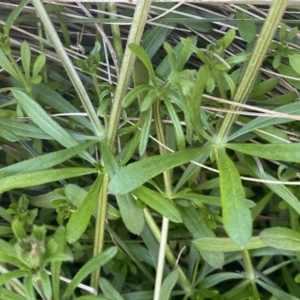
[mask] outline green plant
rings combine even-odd
[[[133,11],[124,9],[125,16],[115,15],[119,11],[117,5],[104,3],[59,7],[32,0],[33,8],[25,0],[20,2],[10,14],[1,30],[0,62],[7,85],[0,90],[10,101],[0,101],[0,139],[2,150],[0,176],[1,207],[0,212],[3,223],[0,227],[0,299],[142,299],[298,299],[299,289],[299,190],[297,181],[299,168],[298,114],[299,110],[297,96],[300,52],[292,43],[298,43],[297,27],[289,28],[290,18],[299,18],[286,9],[287,1],[275,0],[262,25],[249,6],[237,6],[235,19],[220,17],[217,12],[196,4],[197,11],[186,5],[179,8],[167,3],[154,4],[149,1],[139,1]],[[31,20],[35,21],[40,43],[29,40],[15,44],[13,23],[21,27]],[[116,52],[107,43],[108,26],[104,25],[91,36],[85,36],[95,23],[109,23]],[[131,25],[124,52],[121,48],[123,29],[117,23],[130,21]],[[193,29],[195,35],[187,36],[182,32],[168,36],[170,27]],[[74,40],[70,23],[82,24]],[[157,25],[146,25],[148,16],[160,15],[162,10],[166,13],[149,21]],[[219,23],[236,28],[215,30]],[[87,11],[96,8],[98,13],[93,16]],[[105,18],[105,8],[111,13],[110,18]],[[275,78],[268,77],[271,72],[277,72]],[[90,18],[81,19],[82,11]],[[114,64],[115,70],[109,63],[109,55]],[[83,48],[87,54],[74,51]],[[71,47],[76,39],[77,47]]]

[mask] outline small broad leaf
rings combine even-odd
[[[115,256],[117,252],[117,248],[115,247],[110,247],[103,251],[103,252],[92,258],[86,263],[80,269],[73,278],[71,282],[67,287],[64,292],[62,299],[63,300],[68,300],[71,295],[77,286],[90,274],[95,270],[104,265],[108,262]]]
[[[277,160],[282,161],[300,163],[300,143],[296,143],[274,144],[252,144],[240,143],[238,144],[226,144],[226,148],[228,148],[240,152],[250,155],[272,160]]]
[[[66,238],[69,243],[72,243],[78,240],[84,232],[88,226],[89,222],[94,210],[99,194],[103,178],[103,175],[99,175],[95,181],[87,194],[85,198],[72,215],[67,224],[66,229]]]
[[[108,299],[120,300],[124,300],[124,299],[120,294],[108,280],[104,278],[100,278],[99,283],[101,290],[106,297],[108,297]]]
[[[294,251],[300,251],[300,233],[294,230],[288,228],[280,227],[271,227],[273,228],[268,228],[262,231],[259,236],[260,240],[268,246],[280,249]]]
[[[223,221],[224,227],[227,233],[232,240],[243,249],[251,237],[252,227],[251,213],[246,204],[244,191],[238,171],[233,163],[226,153],[224,148],[219,148],[215,150],[218,163],[218,167],[220,172],[220,186],[222,209]]]
[[[162,287],[161,285],[160,298],[158,299],[170,299],[172,289],[174,288],[178,279],[178,270],[176,269],[173,271],[167,276],[163,282]]]
[[[36,78],[37,77],[44,66],[46,61],[46,55],[43,53],[41,53],[37,58],[33,66],[32,77],[32,78]]]
[[[19,188],[30,187],[39,185],[50,182],[62,180],[68,178],[77,177],[95,173],[98,172],[92,168],[74,168],[53,169],[47,170],[37,171],[26,173],[17,174],[0,179],[0,193],[14,189]]]
[[[53,137],[58,142],[66,147],[76,146],[78,143],[71,135],[49,116],[45,111],[37,102],[32,99],[26,94],[24,92],[13,89],[12,92],[13,95],[16,100],[36,125],[49,135]],[[82,157],[94,164],[95,160],[89,153],[85,152],[82,155]]]
[[[26,40],[24,41],[21,46],[21,59],[22,63],[26,78],[27,82],[29,82],[30,78],[30,70],[31,52],[30,47]]]
[[[267,93],[273,90],[278,85],[279,81],[279,79],[277,78],[271,78],[267,80],[265,80],[263,81],[254,86],[249,96],[250,98],[254,98],[254,99],[260,96],[264,96]]]
[[[135,189],[132,193],[142,201],[162,215],[172,221],[177,223],[182,221],[181,218],[180,214],[174,205],[171,201],[167,199],[157,192],[149,189],[143,186],[142,186],[137,189]]]
[[[244,41],[248,42],[249,44],[255,38],[256,34],[256,28],[254,20],[252,20],[248,14],[244,11],[237,9],[236,12],[236,18],[241,20],[237,20],[237,24],[240,35]],[[246,7],[248,6],[244,5],[242,7],[244,10],[248,8]]]
[[[119,171],[113,176],[109,184],[109,192],[116,194],[123,194],[131,191],[137,188],[142,185],[150,179],[163,172],[190,161],[208,151],[211,149],[211,146],[201,147],[203,148],[189,149],[163,155],[150,157],[134,163],[130,164]]]
[[[144,216],[143,212],[141,208],[137,207],[136,202],[132,195],[128,193],[121,195],[116,195],[116,197],[122,219],[127,229],[132,233],[139,235],[143,229],[145,222]]]
[[[201,238],[193,241],[193,242],[198,250],[204,251],[219,252],[226,252],[241,251],[241,248],[234,243],[231,239],[227,238]],[[245,245],[244,249],[249,250],[262,248],[267,247],[260,239],[259,237],[251,237],[247,244]]]

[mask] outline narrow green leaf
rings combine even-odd
[[[156,87],[158,86],[157,82],[153,67],[150,59],[146,51],[140,46],[132,43],[132,44],[129,45],[129,49],[141,60],[147,69],[149,73],[149,76],[155,88]]]
[[[297,297],[292,296],[290,293],[287,293],[276,287],[272,285],[266,283],[261,280],[257,279],[256,281],[258,285],[259,285],[264,289],[270,292],[272,295],[277,297],[277,299],[282,299],[295,300],[299,300],[299,298]]]
[[[291,119],[286,118],[262,117],[258,117],[246,124],[240,129],[238,130],[230,136],[229,135],[228,141],[233,139],[246,133],[257,129],[263,128],[267,126],[285,123],[291,121]],[[289,114],[298,115],[299,115],[300,111],[300,102],[296,101],[298,102],[291,103],[281,106],[278,108],[273,111],[275,111]]]
[[[36,298],[32,282],[32,276],[27,276],[24,280],[24,286],[25,292],[27,299],[34,300],[36,300]]]
[[[268,246],[280,249],[294,251],[300,251],[300,233],[294,230],[288,228],[280,227],[271,227],[273,228],[268,228],[263,230],[260,234],[259,237],[262,242]]]
[[[12,90],[12,94],[16,100],[35,124],[61,144],[66,147],[76,146],[79,143],[74,139],[72,138],[70,134],[66,132],[63,128],[48,115],[40,105],[28,96],[28,95],[21,91],[16,90]],[[93,164],[96,160],[89,154],[86,151],[82,156]]]
[[[284,185],[280,184],[264,183],[265,187],[266,186],[272,191],[285,201],[292,207],[293,207],[298,214],[300,214],[300,203],[298,198]],[[261,179],[268,180],[276,182],[277,181],[278,183],[278,179],[270,175],[265,171],[262,175],[254,159],[250,156],[245,156],[245,161],[250,170],[254,173],[256,177]]]
[[[290,56],[289,57],[289,62],[291,67],[299,74],[300,70],[299,72],[300,65],[300,54],[295,54]]]
[[[295,143],[273,144],[260,144],[248,143],[250,144],[242,143],[237,144],[226,144],[226,148],[228,148],[240,152],[244,153],[249,155],[272,160],[276,160],[289,162],[293,162],[300,163],[300,143]]]
[[[201,238],[193,241],[198,250],[204,251],[219,252],[226,252],[241,251],[241,247],[236,244],[229,238]],[[261,241],[259,237],[251,237],[247,244],[245,245],[244,249],[249,250],[262,248],[267,247],[267,245]]]
[[[91,273],[95,270],[109,262],[116,254],[117,252],[117,248],[115,247],[112,247],[108,248],[98,255],[92,258],[86,263],[82,266],[82,267],[76,274],[69,285],[67,287],[63,295],[62,300],[68,300],[71,295],[77,286]]]
[[[14,270],[0,275],[0,285],[2,285],[13,279],[22,277],[26,276],[30,274],[30,271],[18,270]]]
[[[5,288],[0,287],[0,299],[3,300],[28,300],[28,298],[18,294]]]
[[[227,233],[232,240],[243,249],[251,237],[252,227],[251,213],[246,204],[244,191],[239,174],[234,164],[229,157],[228,157],[224,148],[218,148],[216,151],[218,166],[220,173],[220,186],[222,209],[223,221],[224,227]]]
[[[145,222],[144,216],[143,212],[141,208],[137,207],[136,202],[132,195],[128,193],[120,195],[116,195],[117,202],[119,207],[123,222],[128,230],[133,233],[139,235],[143,229]]]
[[[24,41],[21,45],[21,60],[25,74],[27,82],[29,82],[30,78],[30,68],[31,56],[31,52],[29,44],[28,45],[27,41]]]
[[[210,150],[211,146],[205,147],[185,150],[167,154],[166,155],[156,156],[150,157],[134,163],[130,164],[122,169],[113,176],[109,184],[109,192],[116,194],[121,194],[132,191],[142,185],[149,180],[159,174],[167,170],[188,162]]]
[[[248,42],[249,44],[255,38],[256,34],[256,28],[255,23],[247,13],[238,9],[236,11],[236,18],[241,20],[237,20],[237,24],[240,35],[244,41]],[[244,10],[248,8],[246,7],[248,6],[244,5],[242,7]]]
[[[51,273],[53,296],[54,300],[59,300],[60,294],[60,278],[62,261],[55,261],[51,262]],[[61,226],[56,229],[55,235],[54,233],[54,239],[57,244],[57,253],[63,253],[65,248],[66,242],[66,236],[65,227]]]
[[[2,178],[20,173],[25,173],[42,170],[48,169],[63,162],[67,160],[86,149],[88,147],[95,143],[95,141],[91,141],[86,143],[66,149],[39,156],[39,157],[32,158],[0,169],[0,178]]]
[[[9,60],[6,56],[4,52],[0,49],[0,65],[5,71],[18,80],[21,81],[17,72]]]
[[[266,80],[265,80],[254,86],[249,96],[249,98],[254,98],[254,99],[258,97],[263,96],[267,93],[273,90],[278,85],[279,81],[279,79],[277,78],[271,78]]]
[[[124,300],[124,299],[120,294],[107,279],[104,278],[100,278],[99,283],[101,289],[104,295],[109,299],[120,300]]]
[[[138,187],[140,188],[135,189],[132,193],[142,201],[148,205],[150,207],[156,211],[170,220],[177,223],[182,222],[180,214],[174,205],[171,201],[167,199],[159,193],[155,191],[151,190],[146,187],[142,186]]]
[[[178,279],[178,271],[179,270],[175,269],[165,278],[161,287],[160,295],[160,299],[166,299],[164,300],[170,299],[172,289],[174,288]]]
[[[23,9],[27,4],[30,0],[22,0],[15,8],[10,14],[7,19],[5,25],[9,32],[12,25]]]
[[[174,125],[176,143],[179,150],[183,150],[185,147],[185,137],[182,126],[180,122],[179,118],[176,112],[169,99],[165,96],[163,96],[164,102],[168,111],[170,117],[172,121],[173,127]]]
[[[92,174],[98,172],[92,168],[83,168],[77,167],[79,168],[72,168],[54,169],[38,171],[13,175],[11,176],[0,179],[0,193],[14,189],[35,186],[50,182],[57,181],[69,178],[77,177]]]
[[[89,296],[84,296],[76,297],[76,300],[112,300],[111,298],[101,297],[102,296],[97,296],[87,295]]]
[[[79,113],[79,111],[69,102],[53,89],[42,84],[38,84],[33,87],[33,90],[39,102],[43,103],[52,107],[58,111],[58,112],[65,113]],[[94,129],[91,123],[86,117],[80,116],[72,116],[71,114],[70,119],[74,120],[88,129],[94,132]]]
[[[212,229],[207,225],[203,217],[202,218],[196,209],[191,206],[187,207],[179,207],[180,212],[185,226],[195,239],[202,238],[215,238],[216,236]],[[200,250],[199,252],[205,261],[210,265],[215,268],[221,268],[224,264],[224,253],[217,253],[209,251]]]
[[[0,299],[3,300],[28,300],[28,298],[18,294],[5,288],[0,287]]]
[[[116,197],[117,201],[123,221],[127,229],[131,232],[135,234],[140,234],[143,229],[145,222],[144,218],[144,214],[141,208],[137,207],[136,202],[132,195],[127,193],[123,195],[117,195]],[[120,169],[117,161],[112,152],[104,140],[101,144],[101,152],[104,164],[107,171],[110,177],[114,176]]]
[[[142,127],[139,144],[139,153],[141,157],[145,152],[147,148],[149,139],[151,126],[152,122],[152,107],[150,107],[148,111],[145,112],[141,118],[143,118]]]
[[[78,240],[84,232],[88,226],[89,222],[94,210],[99,194],[103,178],[103,174],[97,176],[97,178],[90,189],[85,198],[72,215],[67,224],[66,229],[66,238],[68,243],[72,243]]]
[[[46,62],[46,55],[43,53],[41,53],[37,58],[33,66],[32,76],[33,78],[37,77],[39,73],[42,69],[44,66]]]
[[[138,96],[146,91],[153,89],[151,88],[153,87],[148,84],[144,84],[136,87],[132,90],[128,92],[124,98],[122,103],[124,108],[127,108]]]

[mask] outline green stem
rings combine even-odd
[[[122,101],[128,87],[134,65],[135,55],[131,51],[128,46],[129,44],[134,43],[139,44],[141,39],[144,28],[147,18],[151,3],[151,0],[144,0],[137,3],[131,26],[127,44],[122,62],[120,75],[116,89],[114,97],[114,101],[112,107],[110,120],[108,128],[107,139],[108,145],[113,149],[116,137],[122,110]]]
[[[49,36],[51,42],[60,58],[63,65],[83,105],[85,110],[87,113],[91,122],[93,125],[96,133],[101,139],[105,139],[105,131],[103,126],[101,125],[96,113],[87,93],[85,88],[80,79],[69,57],[66,52],[54,27],[41,0],[32,0],[32,2],[35,7],[36,11],[40,18],[43,25]]]
[[[288,0],[274,0],[270,9],[263,27],[259,36],[255,47],[245,72],[233,98],[233,102],[241,103],[245,103],[255,81],[257,75],[259,71],[268,49],[268,47],[271,42],[284,13]],[[224,144],[233,124],[237,118],[238,114],[232,113],[234,114],[227,114],[223,122],[215,142],[218,144]],[[242,108],[233,104],[229,109],[233,111],[238,111]]]
[[[260,298],[258,290],[255,282],[256,278],[254,270],[252,265],[251,258],[247,249],[242,251],[242,255],[245,265],[245,269],[247,273],[247,276],[251,284],[253,295],[253,299],[255,300],[259,300]]]
[[[105,225],[107,205],[107,192],[109,177],[107,173],[105,173],[104,176],[101,188],[99,195],[99,200],[97,203],[97,211],[95,229],[94,243],[93,252],[93,256],[95,256],[102,252],[103,250],[105,231]],[[100,268],[99,268],[93,272],[91,276],[91,278],[90,285],[97,291],[99,287]]]

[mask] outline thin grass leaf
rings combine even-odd
[[[113,176],[109,184],[109,192],[116,194],[123,194],[131,191],[137,188],[142,185],[149,180],[159,174],[165,171],[190,161],[199,156],[211,150],[211,145],[206,147],[199,148],[193,149],[189,149],[168,154],[159,156],[155,156],[147,158],[137,162],[130,164],[122,169]]]
[[[174,288],[178,279],[178,270],[176,269],[170,273],[165,279],[161,287],[160,295],[160,299],[170,299],[172,289]]]
[[[66,147],[76,146],[79,143],[74,139],[73,139],[69,133],[68,133],[57,123],[48,115],[40,105],[23,92],[16,90],[12,90],[12,93],[16,100],[35,124],[61,144]],[[82,156],[87,160],[94,164],[95,160],[89,153],[85,152]]]
[[[60,180],[92,174],[98,172],[92,168],[86,168],[76,167],[74,168],[53,169],[47,170],[37,171],[26,173],[17,174],[7,177],[0,179],[0,193],[14,189],[21,188],[30,187],[39,185]]]
[[[88,226],[91,217],[94,211],[97,200],[98,199],[101,186],[103,179],[103,175],[100,173],[87,194],[85,198],[77,208],[69,220],[66,226],[66,239],[69,243],[73,243],[77,241],[85,231]]]
[[[71,295],[78,285],[91,273],[95,270],[109,262],[117,253],[117,248],[115,247],[110,247],[103,251],[103,252],[92,258],[86,263],[81,267],[81,268],[76,274],[69,285],[67,287],[62,297],[62,300],[68,300]]]
[[[243,249],[251,237],[252,227],[251,213],[246,204],[244,191],[238,171],[233,163],[226,153],[224,148],[219,148],[215,150],[218,163],[218,167],[220,172],[220,187],[222,208],[223,222],[224,227],[227,233],[232,240]]]
[[[23,161],[0,169],[0,179],[5,177],[10,176],[17,174],[43,170],[48,169],[65,161],[76,155],[95,143],[95,141],[91,141],[86,143],[66,149],[58,151],[43,155]]]

